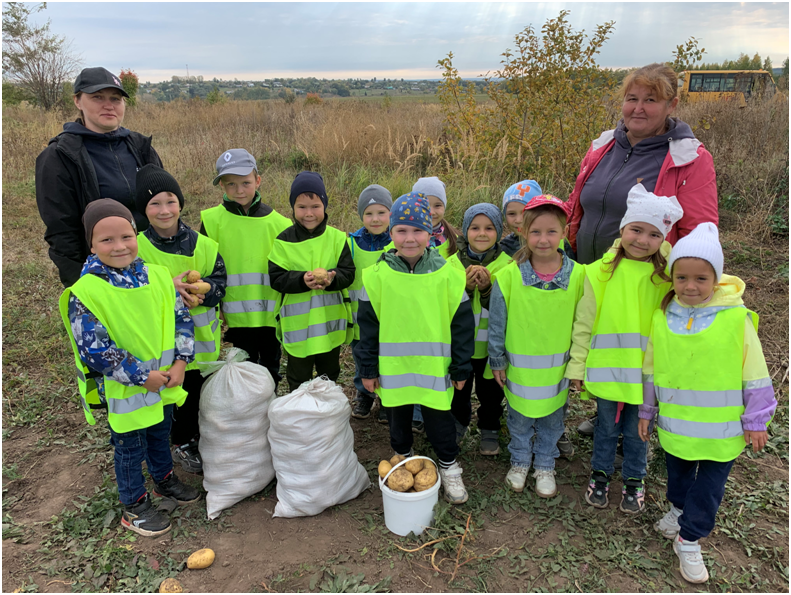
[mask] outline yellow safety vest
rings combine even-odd
[[[363,285],[362,278],[362,271],[375,263],[383,253],[389,251],[393,246],[392,241],[381,250],[373,251],[367,251],[360,248],[356,243],[354,238],[350,236],[347,239],[352,255],[356,270],[354,282],[348,289],[351,305],[352,320],[354,324],[354,340],[359,340],[360,336],[357,320],[357,314],[359,306],[359,295]]]

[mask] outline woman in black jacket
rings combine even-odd
[[[78,280],[82,266],[91,251],[85,240],[82,216],[88,203],[101,198],[111,198],[120,202],[133,212],[139,232],[148,228],[147,218],[135,208],[135,179],[137,170],[149,163],[162,167],[161,160],[151,145],[151,138],[121,127],[125,111],[125,100],[128,96],[117,77],[104,68],[96,67],[83,69],[74,83],[74,102],[81,115],[76,121],[64,123],[64,131],[50,141],[46,149],[37,157],[35,173],[36,199],[40,215],[46,226],[45,239],[49,245],[49,256],[58,269],[61,280],[66,288]]]

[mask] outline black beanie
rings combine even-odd
[[[129,221],[136,234],[137,228],[134,217],[127,207],[113,199],[104,198],[93,201],[88,204],[82,216],[82,221],[85,231],[85,236],[88,247],[92,247],[92,235],[94,227],[100,220],[110,217],[120,217]]]
[[[163,169],[153,164],[147,164],[137,171],[136,178],[136,207],[139,213],[144,214],[149,201],[156,195],[162,192],[169,192],[173,194],[178,198],[180,209],[184,209],[184,198],[178,184],[173,176]]]
[[[318,173],[309,171],[302,171],[297,175],[292,183],[289,200],[290,204],[293,210],[296,199],[299,195],[308,192],[314,193],[319,196],[326,210],[328,204],[328,200],[325,187],[322,176]]]

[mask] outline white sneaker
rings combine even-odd
[[[462,473],[462,469],[458,462],[454,462],[448,469],[439,468],[440,475],[442,486],[444,490],[445,499],[452,504],[464,504],[468,499],[468,495],[461,477]]]
[[[678,509],[672,505],[670,511],[654,524],[654,528],[660,532],[665,537],[669,539],[674,539],[679,532],[680,528],[678,521],[683,511]]]
[[[679,535],[673,540],[673,548],[680,561],[680,571],[684,579],[691,583],[704,583],[708,580],[709,576],[702,557],[700,546],[697,541],[692,542],[683,540]]]
[[[526,478],[530,467],[512,466],[506,477],[506,482],[513,491],[518,492],[522,492],[526,482]]]
[[[535,469],[533,476],[536,480],[535,489],[537,495],[544,498],[547,498],[555,496],[557,492],[557,488],[555,478],[555,470],[541,470]]]

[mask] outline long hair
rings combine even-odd
[[[532,252],[527,243],[527,235],[532,224],[540,215],[547,214],[551,214],[555,216],[560,224],[562,229],[566,229],[567,219],[565,212],[560,208],[556,206],[546,204],[525,211],[521,227],[520,242],[522,246],[514,255],[513,259],[519,266],[532,258]]]
[[[661,253],[658,249],[650,258],[650,262],[654,266],[654,270],[651,275],[651,280],[655,285],[659,285],[664,282],[670,282],[671,278],[665,273],[667,262],[666,258]],[[621,242],[617,248],[615,256],[609,263],[606,263],[604,270],[610,274],[609,279],[611,279],[620,262],[626,258],[626,252]],[[655,277],[659,278],[658,283]]]
[[[448,255],[450,256],[456,253],[458,250],[457,236],[460,236],[460,231],[453,226],[444,218],[439,223],[445,228],[446,242],[448,245]]]

